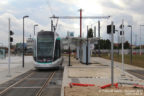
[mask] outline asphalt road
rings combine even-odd
[[[49,77],[50,74],[55,71],[55,73],[50,81],[46,86],[42,92],[42,96],[60,96],[62,82],[63,70],[61,69],[59,70],[42,70],[40,71],[36,70],[32,70],[15,78],[14,79],[9,81],[5,83],[0,85],[0,92],[1,92],[5,89],[12,85],[13,84],[14,84],[27,76],[29,77],[25,79],[21,82],[15,85],[2,94],[0,96],[36,96],[36,95],[38,92],[42,87],[46,81]],[[33,74],[32,75],[28,76],[29,74]]]

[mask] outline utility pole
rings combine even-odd
[[[10,65],[11,61],[10,54],[10,17],[8,20],[8,25],[9,23],[8,28],[8,73],[7,77],[11,77],[10,70]]]
[[[24,43],[25,39],[24,41],[24,34],[25,36],[24,31],[24,19],[30,17],[28,16],[23,16],[23,51],[22,62],[22,66],[24,69],[24,58],[25,52]]]
[[[141,54],[141,24],[140,26],[140,56]]]
[[[96,26],[94,26],[94,37],[96,37]]]
[[[118,59],[119,57],[119,44],[120,46],[119,41],[120,41],[119,38],[120,40],[119,31],[118,33]]]
[[[122,20],[122,76],[124,76],[124,20]]]
[[[132,63],[132,54],[133,56],[132,47],[133,47],[132,44],[132,25],[131,28],[131,65]]]
[[[114,36],[113,33],[114,35],[113,30],[114,32],[113,28],[114,30],[113,25],[114,25],[112,21],[111,26],[111,83],[113,87],[114,83],[114,67],[113,54],[113,44]]]
[[[70,57],[71,53],[70,48],[70,39],[69,41],[69,66],[71,66],[70,61],[71,61]],[[71,38],[67,38],[69,39]]]
[[[70,32],[68,32],[68,40],[69,52],[69,64],[67,65],[71,66],[71,62],[70,64],[71,58],[70,59],[71,55],[70,44]]]
[[[98,21],[98,39],[99,37],[98,42],[98,55],[100,58],[100,21]]]
[[[114,49],[113,51],[114,40],[115,26],[112,20],[111,25],[107,25],[107,34],[110,34],[111,36],[111,83],[113,87],[114,85],[114,62],[113,55],[114,51],[113,53]]]
[[[80,39],[82,36],[81,37],[82,34],[82,9],[78,10],[80,11]]]
[[[129,25],[127,26],[131,28],[131,57],[130,55],[131,65],[132,63],[132,25]]]
[[[142,55],[142,51],[141,48],[142,50],[141,45],[142,45],[141,40],[141,27],[144,26],[144,25],[140,25],[140,55]]]
[[[86,63],[88,66],[88,25],[87,27],[87,40],[86,53]]]
[[[135,46],[137,46],[137,34],[135,34]]]
[[[118,44],[118,48],[117,49],[118,51],[117,55],[118,53],[118,59],[119,57],[119,31],[117,30],[114,31],[117,32],[117,36]]]
[[[51,30],[53,33],[53,20],[51,20]]]

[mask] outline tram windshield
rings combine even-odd
[[[47,56],[50,60],[53,56],[53,52],[54,42],[54,37],[51,35],[40,35],[42,36],[38,36],[37,43],[37,54],[38,58],[43,57],[41,58],[46,57],[47,59]]]

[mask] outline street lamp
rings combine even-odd
[[[131,28],[131,65],[132,63],[132,25],[129,25],[127,26]]]
[[[140,56],[142,52],[141,51],[141,26],[144,26],[144,25],[140,25]]]
[[[39,25],[37,24],[35,24],[34,27],[34,36],[35,34],[35,27]]]
[[[86,52],[86,63],[88,66],[88,25],[87,27],[87,39]]]
[[[24,19],[30,17],[28,16],[23,16],[23,51],[22,64],[23,69],[24,67],[24,56],[25,52],[24,45]]]

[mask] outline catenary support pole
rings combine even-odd
[[[86,63],[88,66],[88,57],[89,59],[88,54],[88,25],[87,28],[87,39],[86,52]]]
[[[118,49],[118,59],[119,57],[119,31],[117,31],[117,35],[118,45],[117,51]]]
[[[22,65],[23,69],[24,67],[24,56],[25,52],[24,43],[24,16],[23,19],[23,52]]]
[[[132,51],[132,25],[131,28],[131,65],[132,63],[132,54],[133,56]]]
[[[28,16],[23,16],[23,51],[22,62],[22,66],[24,69],[24,59],[25,51],[25,47],[26,47],[24,42],[25,40],[24,36],[25,38],[24,26],[24,19],[30,17]]]
[[[68,31],[68,39],[69,51],[69,66],[71,66],[71,61],[70,54],[71,56],[70,44],[70,33]]]
[[[10,70],[10,65],[11,61],[10,56],[10,17],[8,20],[9,25],[8,26],[8,75],[6,76],[11,77]]]
[[[124,20],[122,20],[122,77],[124,74]]]
[[[142,38],[141,34],[142,36],[141,31],[141,27],[144,26],[144,25],[140,25],[140,55],[142,55],[142,39],[141,36]]]
[[[96,37],[96,26],[94,26],[94,37]]]
[[[82,36],[82,9],[80,9],[80,39]]]
[[[99,37],[98,44],[98,54],[100,58],[100,21],[98,21],[98,39]]]
[[[141,24],[140,26],[140,56],[141,54]]]
[[[114,67],[113,54],[113,43],[114,39],[113,30],[113,21],[111,24],[111,83],[113,87],[114,83]]]
[[[53,20],[51,20],[51,30],[53,33]]]

